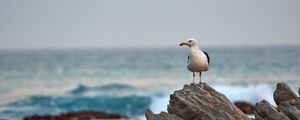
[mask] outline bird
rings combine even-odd
[[[189,47],[190,49],[190,51],[188,57],[187,64],[188,62],[187,69],[193,73],[193,84],[195,80],[195,72],[199,72],[199,77],[200,81],[199,84],[201,84],[201,76],[202,72],[204,72],[208,71],[209,67],[210,58],[209,57],[208,53],[204,51],[199,48],[198,43],[196,39],[189,39],[185,42],[181,42],[180,41],[179,46],[184,46],[184,45]]]

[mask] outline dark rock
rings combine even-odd
[[[248,120],[249,118],[240,110],[232,103],[228,100],[226,96],[218,92],[206,84],[204,84],[198,85],[193,83],[189,85],[185,85],[183,89],[174,92],[174,94],[170,95],[170,99],[168,107],[168,111],[170,114],[174,114],[186,120],[216,120],[214,119],[221,120]]]
[[[25,117],[24,120],[86,120],[103,119],[128,119],[128,117],[120,115],[114,114],[108,114],[103,112],[89,111],[82,111],[78,112],[74,112],[64,113],[56,116],[54,115],[47,115],[41,116],[37,115],[29,116]]]
[[[159,114],[154,114],[151,110],[147,109],[145,115],[147,120],[183,120],[183,119],[173,114],[165,113],[167,112],[162,112]]]
[[[296,100],[297,99],[299,100],[298,96],[294,93],[290,87],[285,83],[278,83],[276,87],[276,89],[273,96],[274,98],[275,103],[278,105],[279,105],[285,102],[286,101],[294,99]]]
[[[243,113],[248,114],[253,114],[255,107],[250,103],[242,101],[236,101],[238,102],[234,102],[234,103]]]
[[[274,107],[268,102],[264,100],[260,101],[262,102],[256,103],[255,108],[256,108],[254,112],[255,118],[257,120],[289,120],[289,118],[287,117],[282,113],[276,110],[276,108]]]

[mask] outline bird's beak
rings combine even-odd
[[[186,42],[183,42],[179,43],[179,46],[187,45],[187,43]]]

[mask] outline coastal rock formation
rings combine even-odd
[[[276,89],[273,96],[274,98],[275,103],[278,105],[280,105],[280,104],[290,100],[294,100],[299,99],[298,97],[288,85],[284,83],[278,83],[276,87]]]
[[[299,97],[295,94],[287,84],[283,83],[278,83],[276,89],[274,93],[274,101],[276,102],[277,106],[277,110],[286,114],[290,119],[295,120],[300,120],[300,101]]]
[[[262,102],[258,103],[257,103],[255,112],[254,112],[256,120],[300,120],[300,101],[298,96],[293,91],[286,83],[278,83],[274,92],[274,100],[277,105],[277,108],[276,108],[272,106],[266,101],[263,100]]]
[[[183,89],[174,92],[174,94],[170,95],[170,103],[168,106],[168,112],[172,114],[175,114],[182,118],[187,120],[196,119],[218,119],[235,120],[239,120],[248,119],[246,115],[242,114],[244,113],[238,109],[234,104],[229,101],[226,96],[218,92],[206,84],[204,84],[198,85],[193,83],[189,85],[185,85]]]
[[[164,114],[175,115],[185,120],[248,120],[249,118],[239,109],[232,103],[229,100],[226,96],[218,92],[206,84],[202,84],[200,85],[193,83],[189,85],[185,85],[183,89],[176,91],[172,94],[170,95],[170,99],[168,107],[168,113],[164,113]],[[152,115],[155,116],[161,116],[160,114],[158,115]],[[147,118],[150,118],[149,113]],[[163,119],[155,119],[158,120],[165,120]],[[170,119],[172,118],[168,118],[166,119]],[[168,115],[163,115],[166,116]]]
[[[260,101],[262,102],[256,103],[255,107],[256,109],[254,113],[255,117],[256,120],[288,120],[290,119],[283,114],[285,113],[282,113],[276,110],[276,108],[270,104],[270,103],[265,100]]]
[[[175,91],[174,93],[170,95],[170,99],[168,107],[168,112],[163,112],[159,114],[155,114],[150,110],[146,110],[146,116],[147,120],[250,120],[247,115],[242,112],[237,106],[240,108],[248,108],[244,110],[254,111],[255,120],[300,120],[300,99],[287,84],[283,83],[278,83],[275,91],[273,95],[275,103],[277,104],[277,108],[269,103],[268,101],[264,100],[260,102],[256,103],[255,108],[241,103],[235,103],[235,105],[228,100],[226,96],[218,92],[211,87],[206,84],[202,84],[200,85],[192,83],[192,84],[183,86],[183,89]]]

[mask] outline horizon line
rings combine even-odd
[[[0,48],[0,51],[20,51],[24,50],[27,51],[46,50],[86,50],[105,49],[165,49],[169,48],[173,49],[178,47],[180,46],[163,45],[161,46],[101,46],[97,47],[97,46],[86,47],[82,47],[78,46],[74,47],[37,47],[25,48],[27,47],[19,48]],[[252,44],[248,45],[230,45],[210,46],[208,45],[200,48],[210,49],[221,48],[256,48],[269,47],[267,48],[274,47],[300,47],[300,44],[269,44],[257,45]]]

